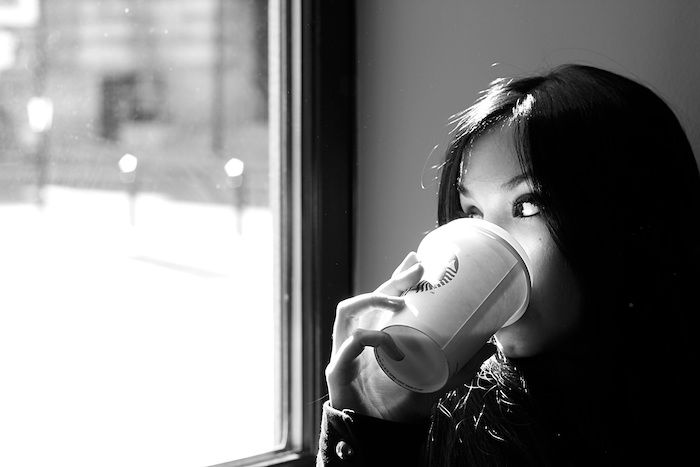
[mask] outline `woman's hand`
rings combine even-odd
[[[458,374],[451,378],[443,389],[435,393],[423,394],[405,389],[392,381],[377,364],[372,347],[383,347],[390,357],[400,360],[403,356],[389,335],[379,330],[388,313],[394,313],[403,309],[405,304],[401,294],[419,282],[424,271],[414,252],[410,252],[388,280],[372,293],[359,295],[340,302],[337,307],[333,333],[333,347],[331,360],[326,369],[326,378],[328,383],[330,403],[335,409],[351,409],[362,414],[388,420],[404,422],[423,420],[429,416],[432,405],[442,394],[473,377],[483,362],[494,353],[495,347],[490,344],[485,345]]]

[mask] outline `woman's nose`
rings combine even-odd
[[[509,222],[509,218],[504,215],[492,215],[487,213],[483,216],[483,220],[487,221],[500,227],[505,230],[508,230]]]

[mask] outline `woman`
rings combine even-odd
[[[324,407],[319,464],[351,462],[363,465],[625,465],[635,460],[668,462],[693,451],[696,416],[695,391],[688,379],[697,361],[694,337],[699,309],[693,287],[700,285],[700,176],[689,142],[671,109],[649,89],[626,78],[589,66],[564,65],[543,76],[495,81],[474,105],[455,117],[454,136],[442,168],[438,208],[439,225],[462,216],[483,218],[504,228],[521,243],[534,263],[532,300],[523,318],[495,334],[496,354],[488,344],[439,394],[423,395],[401,389],[386,378],[364,347],[384,346],[397,360],[403,356],[387,335],[371,327],[378,308],[397,311],[403,306],[400,294],[419,280],[423,270],[411,252],[390,280],[374,291],[339,303],[335,324],[333,356],[326,372],[330,398]]]

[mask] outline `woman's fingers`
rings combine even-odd
[[[356,325],[356,321],[359,316],[368,310],[373,309],[382,309],[396,312],[404,308],[405,303],[403,298],[379,293],[368,293],[349,298],[339,303],[336,310],[336,315],[333,332],[333,352],[335,353],[339,348],[348,338]]]
[[[380,286],[376,291],[376,292],[389,295],[399,296],[419,282],[423,274],[423,266],[419,263],[415,263],[405,270],[394,276]]]
[[[359,357],[367,347],[383,348],[389,357],[400,361],[405,357],[388,334],[379,331],[357,328],[334,355],[325,371],[326,379],[328,383],[329,397],[332,406],[340,408],[372,408],[375,402],[385,406],[386,401],[367,399],[366,391],[373,392],[374,385],[373,381],[377,382],[377,377],[381,370],[376,366],[372,369],[368,369],[366,365],[368,362]]]
[[[405,356],[397,346],[391,337],[386,332],[358,328],[352,334],[341,346],[337,354],[335,362],[335,368],[346,365],[355,360],[363,351],[367,347],[382,347],[387,353],[387,355],[396,360],[402,360]]]

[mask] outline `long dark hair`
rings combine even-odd
[[[439,187],[438,224],[443,224],[462,215],[457,187],[462,161],[470,144],[487,130],[506,123],[513,128],[514,146],[522,167],[530,177],[542,207],[541,213],[553,238],[581,282],[585,297],[583,324],[580,333],[585,349],[577,354],[550,353],[531,358],[509,359],[499,354],[486,363],[475,381],[445,395],[433,412],[428,456],[430,465],[558,465],[577,464],[616,465],[638,456],[649,460],[654,453],[669,458],[690,449],[692,436],[697,429],[695,394],[687,380],[697,363],[696,336],[700,281],[700,177],[691,146],[677,118],[666,103],[647,87],[614,73],[584,65],[564,65],[540,76],[496,80],[472,106],[454,117],[453,139],[447,150]]]

